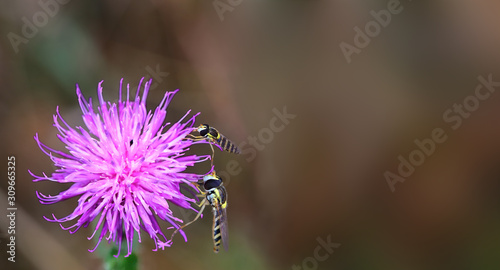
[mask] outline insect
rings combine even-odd
[[[197,220],[201,215],[206,205],[211,205],[213,214],[212,235],[214,246],[214,252],[218,253],[222,241],[224,249],[228,250],[228,241],[227,218],[226,207],[227,209],[227,193],[221,177],[220,177],[214,172],[203,177],[203,183],[198,185],[203,186],[204,192],[202,190],[200,196],[205,197],[198,206],[201,207],[196,217],[191,221],[182,226],[173,232],[171,239],[179,231]]]
[[[197,128],[195,129],[199,132],[200,136],[197,136],[191,135],[194,140],[202,140],[204,139],[210,142],[214,143],[218,145],[223,149],[231,153],[240,154],[240,151],[238,147],[232,142],[219,132],[218,131],[218,130],[213,127],[211,127],[207,124],[202,124]],[[212,150],[213,152],[213,147]]]

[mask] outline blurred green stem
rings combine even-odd
[[[104,259],[104,269],[109,270],[134,270],[138,269],[138,259],[137,255],[133,252],[127,257],[120,256],[116,258],[115,256],[118,252],[118,249],[114,246],[109,252]]]

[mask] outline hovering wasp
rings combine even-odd
[[[200,136],[196,136],[192,135],[191,136],[193,140],[206,140],[212,143],[219,145],[223,149],[231,153],[240,154],[239,148],[232,142],[219,132],[213,127],[211,127],[207,124],[203,124],[195,129],[199,132]],[[212,152],[214,152],[212,145]]]
[[[214,244],[214,252],[218,253],[221,241],[225,250],[229,249],[228,248],[227,212],[226,214],[227,202],[227,193],[221,178],[213,171],[212,173],[204,176],[203,183],[198,184],[204,189],[199,196],[205,197],[198,206],[201,207],[196,217],[192,220],[179,228],[172,233],[171,240],[177,232],[194,222],[200,217],[206,205],[210,205],[212,208],[213,215],[212,236]]]

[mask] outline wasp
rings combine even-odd
[[[200,136],[196,136],[192,135],[191,136],[193,140],[206,140],[212,143],[219,145],[223,149],[231,153],[240,154],[239,148],[232,142],[223,135],[216,129],[213,127],[211,127],[207,124],[203,124],[195,129],[199,132]],[[212,150],[213,152],[213,147]]]
[[[194,222],[199,218],[207,205],[211,205],[213,214],[212,235],[214,246],[214,252],[218,253],[221,243],[227,252],[228,246],[228,237],[227,214],[226,210],[227,208],[227,193],[221,177],[220,177],[213,171],[212,173],[204,176],[203,183],[197,184],[203,187],[203,191],[198,195],[204,198],[197,206],[201,207],[196,217],[191,221],[182,226],[172,233],[171,240],[177,232]]]

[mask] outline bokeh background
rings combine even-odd
[[[389,23],[347,62],[340,48],[342,42],[354,45],[355,27],[362,28],[375,18],[369,12],[384,10],[392,1],[176,1],[172,0],[134,1],[125,0],[81,1],[71,0],[44,8],[45,1],[26,1],[3,0],[0,4],[0,156],[2,160],[0,188],[2,209],[6,208],[7,156],[15,155],[17,177],[16,264],[6,261],[7,210],[0,217],[0,269],[103,269],[101,253],[88,253],[95,243],[87,240],[93,229],[86,228],[73,235],[42,219],[54,213],[59,217],[71,212],[76,204],[75,200],[48,206],[39,204],[34,191],[54,194],[68,187],[57,183],[33,182],[27,171],[51,173],[54,169],[49,159],[38,148],[32,136],[37,132],[43,142],[57,149],[65,147],[57,140],[51,117],[58,105],[65,120],[73,125],[82,125],[74,85],[79,84],[85,96],[96,98],[97,83],[104,79],[104,96],[115,101],[120,78],[135,87],[142,77],[153,78],[156,86],[149,92],[148,107],[155,108],[166,90],[181,89],[170,106],[167,120],[175,121],[188,109],[203,112],[197,121],[210,123],[238,144],[247,142],[246,150],[257,154],[237,156],[216,152],[215,166],[227,172],[227,164],[237,164],[237,171],[228,178],[230,251],[213,254],[210,214],[186,229],[189,239],[186,244],[179,238],[166,251],[152,252],[154,245],[149,239],[134,248],[138,252],[140,269],[295,269],[358,269],[500,269],[500,93],[494,92],[463,120],[462,125],[455,130],[443,118],[443,113],[473,94],[480,75],[500,82],[500,2],[493,0],[436,1],[400,1],[401,12],[392,16]],[[413,140],[429,138],[435,128],[442,128],[448,137],[404,182],[398,182],[393,193],[383,175],[388,171],[397,173],[400,155],[406,158],[417,148]],[[295,115],[282,130],[266,137],[275,110],[282,111]],[[311,259],[319,246],[318,238],[341,244],[322,261]],[[258,150],[248,145],[249,138],[261,134],[266,140]],[[22,32],[33,19],[37,20],[36,31]],[[13,44],[12,33],[26,39]]]

